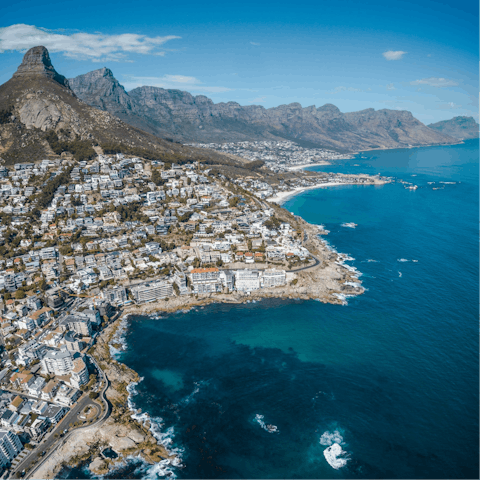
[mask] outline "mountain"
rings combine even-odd
[[[204,160],[215,158],[220,161],[222,155],[172,143],[125,123],[107,111],[107,103],[98,104],[101,110],[81,101],[75,94],[66,78],[55,71],[46,48],[41,45],[31,49],[26,53],[21,64],[10,80],[0,86],[0,156],[7,164],[19,161],[34,161],[67,151],[77,156],[94,154],[94,146],[106,147],[117,151],[120,145],[125,152],[149,155],[154,158],[168,158],[179,161],[186,158]],[[122,86],[113,88],[120,93],[114,103],[120,110]],[[99,97],[109,97],[105,89]],[[108,85],[112,85],[110,79]]]
[[[457,139],[462,139],[460,140],[468,139],[479,138],[479,124],[475,121],[473,117],[462,116],[458,116],[448,120],[442,121],[428,125],[428,127]]]
[[[161,137],[169,137],[186,142],[226,142],[251,140],[288,139],[301,143],[348,151],[382,148],[399,148],[411,145],[444,144],[455,143],[455,139],[435,130],[429,128],[419,121],[408,111],[366,109],[358,112],[342,113],[336,106],[329,104],[319,107],[311,106],[303,108],[298,102],[267,109],[259,105],[243,106],[235,102],[213,104],[212,100],[202,95],[194,96],[184,91],[145,86],[126,92],[109,69],[104,68],[69,80],[71,86],[76,95],[85,102],[116,115],[124,121]]]

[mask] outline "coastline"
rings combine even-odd
[[[164,431],[161,419],[152,418],[146,413],[137,410],[135,404],[136,386],[141,380],[139,374],[116,359],[116,354],[127,348],[124,338],[130,316],[164,313],[168,314],[214,303],[225,303],[238,304],[272,298],[311,300],[340,305],[347,305],[347,298],[365,293],[360,280],[361,273],[344,262],[352,259],[347,255],[336,252],[321,236],[328,233],[320,226],[310,224],[275,205],[273,205],[306,233],[305,245],[319,263],[303,270],[289,272],[287,286],[262,289],[247,294],[209,294],[197,296],[192,295],[161,300],[142,305],[135,305],[124,308],[120,316],[100,334],[94,347],[94,356],[111,383],[105,395],[112,406],[112,413],[103,425],[91,427],[68,439],[36,472],[37,478],[53,478],[64,468],[87,467],[94,475],[103,475],[130,461],[141,461],[147,470],[151,468],[160,475],[174,476],[173,468],[181,466],[181,451],[169,447],[172,440],[169,431]],[[108,445],[119,454],[119,458],[111,460],[101,457],[100,450]]]
[[[278,193],[272,197],[268,198],[267,201],[276,203],[280,205],[282,204],[292,197],[309,190],[338,186],[353,185],[368,185],[366,186],[375,185],[382,185],[388,183],[384,181],[378,181],[378,180],[372,183],[360,184],[349,182],[329,182],[322,184],[306,187],[299,187],[293,190]]]

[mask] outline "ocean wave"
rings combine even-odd
[[[398,261],[396,262],[399,262],[404,263],[402,262],[407,262],[410,260],[402,258],[401,258],[396,260]]]
[[[330,446],[334,443],[343,444],[344,440],[339,430],[334,430],[333,432],[327,431],[324,432],[320,438],[320,444],[321,444],[325,446]]]
[[[349,460],[347,452],[340,447],[345,443],[343,437],[339,431],[336,430],[332,432],[327,431],[322,434],[319,441],[321,445],[327,446],[323,453],[326,460],[332,468],[339,469],[345,466]]]
[[[127,405],[131,412],[131,418],[137,421],[149,429],[152,435],[157,441],[158,444],[163,446],[171,458],[163,460],[153,465],[146,463],[144,474],[141,478],[154,478],[165,477],[176,478],[175,472],[175,468],[183,467],[182,462],[183,449],[172,447],[174,436],[174,426],[170,427],[164,431],[164,423],[162,417],[151,417],[147,412],[142,412],[137,408],[132,398],[138,395],[137,386],[143,379],[142,376],[138,382],[132,382],[126,387],[129,394],[127,401]],[[140,454],[141,461],[144,461]]]
[[[379,261],[377,260],[371,259],[367,259],[367,262],[370,263],[379,263]]]
[[[128,316],[125,316],[120,322],[118,327],[111,339],[109,345],[110,353],[112,357],[119,355],[127,349],[126,335],[129,323]],[[119,345],[119,348],[118,348],[113,345]]]
[[[352,222],[345,222],[347,223],[343,223],[342,222],[341,227],[351,228],[355,229],[358,225]]]
[[[255,415],[255,420],[263,429],[269,433],[280,433],[280,432],[277,426],[270,424],[266,424],[264,420],[264,415],[258,414]]]
[[[402,272],[399,271],[398,274],[399,272],[399,277],[402,277]]]

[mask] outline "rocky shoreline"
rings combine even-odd
[[[103,424],[84,429],[73,435],[49,457],[36,473],[37,478],[52,478],[66,468],[84,465],[95,475],[102,475],[129,459],[141,457],[146,463],[161,465],[163,474],[172,474],[171,467],[181,465],[181,460],[170,450],[153,434],[152,421],[148,415],[136,410],[131,398],[135,392],[135,386],[141,380],[138,374],[114,358],[115,352],[124,348],[123,337],[130,315],[147,315],[160,312],[168,313],[214,303],[227,303],[238,304],[272,298],[312,300],[335,304],[346,304],[346,297],[363,294],[364,290],[359,279],[360,273],[343,262],[349,258],[331,249],[321,236],[328,233],[319,226],[309,224],[299,217],[294,217],[296,223],[306,234],[304,245],[317,259],[318,264],[307,268],[289,272],[287,286],[257,290],[248,295],[237,293],[176,297],[143,305],[136,305],[125,308],[120,317],[100,334],[95,344],[93,355],[111,383],[105,394],[112,407],[112,414]],[[101,456],[101,450],[107,447],[111,448],[120,456],[114,460]]]

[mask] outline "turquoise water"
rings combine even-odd
[[[238,306],[218,304],[156,319],[137,317],[132,320],[126,336],[128,346],[121,359],[143,377],[132,401],[166,431],[170,428],[171,447],[179,447],[184,467],[173,469],[178,478],[478,478],[478,332],[478,142],[470,141],[463,145],[365,153],[328,169],[336,171],[378,173],[418,184],[417,191],[408,191],[400,182],[378,187],[351,186],[308,191],[289,200],[284,206],[312,223],[323,224],[331,232],[326,239],[334,248],[356,259],[348,262],[362,272],[365,295],[348,299],[348,306],[326,305],[313,301],[266,301]],[[348,455],[346,465],[336,470],[326,462],[323,452],[334,438]],[[108,476],[154,477],[157,469],[140,466],[138,460]],[[269,433],[262,423],[278,426],[278,432]],[[355,229],[340,226],[346,221],[358,224]]]

